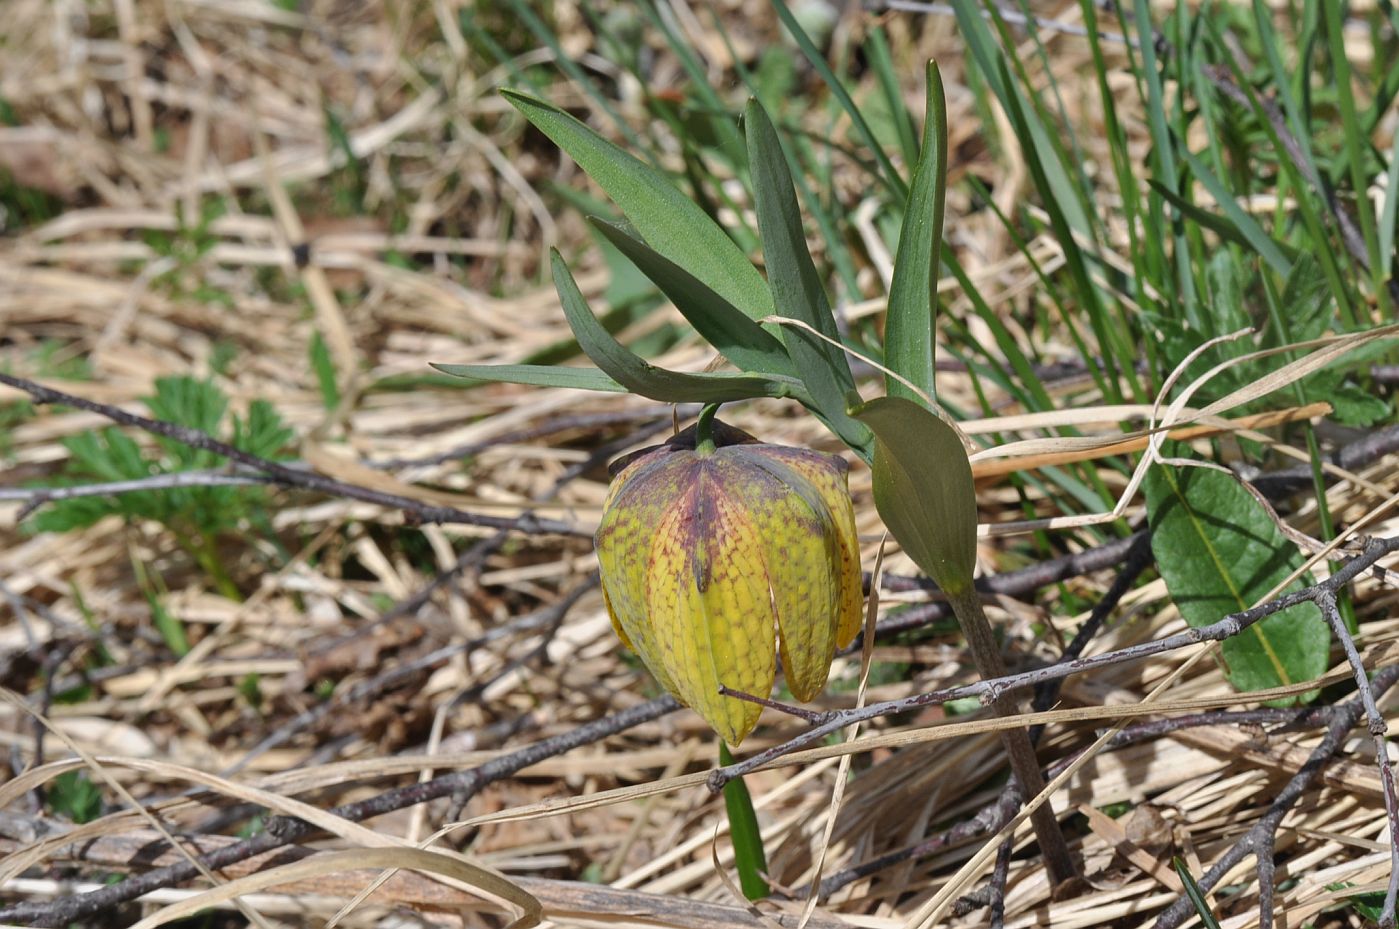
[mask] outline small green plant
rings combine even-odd
[[[1185,893],[1200,919],[1205,929],[1220,929],[1219,924],[1209,907],[1202,890],[1183,859],[1176,855],[1173,859],[1173,867],[1184,885]]]
[[[222,199],[212,198],[201,202],[198,216],[190,217],[181,210],[176,211],[176,227],[173,231],[149,230],[144,233],[144,240],[156,255],[168,262],[171,266],[157,277],[153,282],[175,297],[192,299],[201,302],[232,306],[233,298],[228,292],[208,283],[203,275],[196,273],[199,265],[221,239],[212,229],[213,223],[227,212],[227,205]]]
[[[74,824],[82,824],[94,820],[102,813],[102,793],[83,770],[70,770],[58,775],[52,782],[48,794],[48,806],[54,814],[65,816]]]
[[[105,496],[87,496],[51,501],[33,517],[30,526],[37,531],[64,532],[90,526],[108,516],[160,522],[173,534],[180,547],[193,556],[226,596],[237,599],[239,592],[216,554],[216,541],[247,526],[266,509],[267,490],[253,486],[169,486]],[[241,450],[266,458],[276,458],[294,436],[271,405],[261,399],[251,404],[246,416],[228,415],[228,399],[212,381],[182,376],[157,379],[155,395],[144,400],[153,417],[220,437]],[[115,427],[98,432],[86,432],[63,440],[70,457],[58,482],[61,487],[96,482],[123,482],[216,468],[224,464],[221,456],[160,435],[152,447],[144,447]]]
[[[872,468],[876,506],[905,551],[936,581],[952,605],[984,678],[1005,673],[973,584],[977,515],[972,475],[963,438],[935,404],[933,336],[947,166],[946,110],[939,71],[929,62],[925,127],[916,165],[906,190],[901,234],[890,291],[884,345],[887,396],[866,402],[860,397],[832,307],[806,241],[796,186],[780,136],[760,101],[750,100],[744,114],[744,140],[767,275],[763,276],[725,230],[658,171],[603,139],[572,116],[540,100],[508,90],[506,96],[533,124],[566,150],[621,208],[629,226],[596,221],[596,228],[653,282],[738,372],[683,373],[655,367],[618,342],[596,318],[561,256],[553,254],[553,274],[565,314],[581,349],[598,365],[593,370],[535,365],[485,366],[438,365],[439,371],[469,378],[633,393],[668,402],[702,402],[710,405],[758,397],[790,398],[800,402]],[[677,672],[699,677],[706,667],[716,683],[744,692],[751,678],[734,671],[767,650],[766,642],[752,642],[749,656],[728,654],[739,645],[681,650],[664,663],[650,657],[647,664],[672,693]],[[1052,809],[1042,805],[1034,815],[1035,829],[1056,882],[1071,878],[1074,869]],[[1003,736],[1015,774],[1030,793],[1038,792],[1043,782],[1026,731],[1009,729]],[[726,701],[682,690],[682,696],[734,742],[757,720],[750,707],[732,707],[746,725],[720,725]],[[789,686],[808,699],[819,689],[794,684],[794,656],[783,651]],[[706,572],[696,568],[687,595],[706,602]],[[1017,712],[1013,700],[1000,699],[996,710],[1006,716]],[[736,618],[731,604],[725,621]],[[775,592],[781,583],[765,579]]]

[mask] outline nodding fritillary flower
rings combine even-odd
[[[850,643],[860,629],[862,596],[858,542],[844,459],[810,450],[766,444],[716,420],[706,441],[693,426],[666,443],[628,456],[614,465],[615,474],[595,540],[605,601],[618,637],[638,655],[665,689],[701,715],[729,744],[736,745],[755,727],[762,707],[719,693],[719,686],[766,697],[772,689],[779,652],[789,688],[799,701],[811,700],[823,688],[835,650]]]

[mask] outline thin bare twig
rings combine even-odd
[[[1337,605],[1335,593],[1327,592],[1315,601],[1341,646],[1354,674],[1358,690],[1358,698],[1365,715],[1368,729],[1374,744],[1388,822],[1391,857],[1391,875],[1380,919],[1381,926],[1392,927],[1395,921],[1396,892],[1399,892],[1399,804],[1387,745],[1387,724],[1368,685],[1369,678],[1358,650]]]
[[[832,711],[825,715],[825,720],[806,732],[737,763],[711,772],[708,782],[711,790],[717,792],[729,781],[819,740],[855,722],[904,712],[968,697],[979,697],[985,704],[1010,691],[1063,678],[1097,668],[1133,661],[1208,641],[1221,641],[1231,637],[1271,615],[1302,603],[1313,602],[1328,593],[1333,594],[1386,556],[1399,550],[1399,537],[1389,539],[1370,539],[1362,554],[1348,560],[1331,576],[1315,585],[1286,594],[1251,609],[1228,615],[1218,622],[1163,638],[1087,658],[1079,658],[989,681],[982,681],[870,705],[866,707]]]
[[[278,484],[277,480],[269,475],[257,474],[237,474],[222,470],[197,470],[154,475],[143,478],[58,487],[0,488],[0,501],[27,501],[16,515],[16,522],[24,520],[36,510],[51,502],[97,496],[114,496],[131,493],[191,487],[244,486]]]
[[[1231,869],[1250,855],[1271,854],[1273,839],[1282,820],[1298,801],[1332,756],[1341,749],[1351,729],[1364,713],[1367,700],[1386,691],[1399,681],[1399,664],[1379,670],[1359,695],[1337,709],[1325,736],[1312,752],[1300,770],[1288,782],[1278,794],[1263,817],[1237,842],[1215,862],[1197,882],[1204,893],[1211,891]],[[1162,914],[1155,925],[1155,929],[1178,929],[1194,912],[1191,902],[1183,895]]]

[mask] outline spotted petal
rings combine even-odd
[[[835,648],[839,553],[829,508],[801,476],[783,468],[780,477],[749,453],[759,446],[742,449],[720,449],[714,459],[722,486],[741,501],[745,518],[751,523],[762,548],[764,557],[752,569],[762,572],[771,594],[780,634],[780,650],[787,683],[795,697],[804,703],[817,695],[825,683]]]
[[[756,726],[761,707],[718,693],[719,685],[767,697],[776,675],[775,620],[763,559],[763,543],[740,503],[717,478],[713,458],[699,460],[690,488],[655,528],[647,606],[653,625],[654,641],[674,682],[676,696],[700,714],[728,743],[736,745]]]
[[[765,444],[748,447],[745,452],[787,467],[805,479],[825,503],[833,521],[838,542],[839,614],[836,644],[842,648],[850,644],[862,627],[864,598],[858,533],[855,524],[854,511],[848,488],[848,465],[840,457],[802,449]]]
[[[656,527],[684,493],[695,464],[691,457],[681,454],[664,454],[635,461],[614,480],[604,507],[604,515],[595,538],[605,602],[615,629],[624,643],[641,657],[642,661],[666,690],[675,693],[675,688],[656,642],[647,608],[647,592]]]

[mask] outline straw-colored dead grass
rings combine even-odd
[[[538,278],[547,246],[561,244],[590,296],[607,285],[575,213],[550,210],[549,185],[583,183],[573,166],[523,132],[491,90],[510,75],[479,70],[452,24],[462,4],[216,2],[201,0],[9,0],[0,90],[20,125],[0,130],[0,167],[59,204],[55,218],[0,238],[0,366],[45,381],[65,359],[84,361],[91,378],[66,390],[136,411],[158,376],[209,371],[211,358],[232,354],[217,381],[238,408],[266,398],[297,431],[300,457],[331,477],[496,516],[526,513],[595,526],[607,478],[596,468],[552,491],[556,480],[602,442],[597,429],[566,428],[536,440],[488,444],[471,459],[371,470],[365,462],[429,458],[564,416],[663,409],[635,398],[520,389],[370,389],[393,377],[423,377],[427,361],[511,362],[568,336],[553,294]],[[86,531],[32,536],[14,526],[20,503],[0,503],[3,683],[45,711],[44,767],[4,787],[2,893],[8,903],[82,891],[105,873],[177,861],[176,851],[148,855],[157,827],[192,836],[190,852],[220,847],[256,808],[318,819],[330,836],[311,858],[264,856],[219,872],[214,883],[245,887],[244,916],[265,925],[320,925],[390,863],[406,867],[340,923],[377,926],[389,907],[426,925],[481,925],[503,909],[463,889],[485,887],[559,926],[760,925],[731,899],[710,858],[730,865],[723,808],[701,785],[717,754],[711,733],[684,711],[528,768],[473,799],[462,849],[393,855],[432,836],[448,812],[440,802],[353,824],[317,811],[439,772],[473,767],[514,747],[643,701],[649,684],[621,654],[595,590],[585,594],[554,632],[528,618],[583,582],[594,565],[585,539],[522,535],[458,575],[409,615],[377,620],[493,530],[409,525],[399,511],[285,492],[269,515],[274,535],[221,540],[219,555],[245,599],[228,600],[160,526],[107,520]],[[1069,898],[1052,901],[1037,858],[1019,854],[1010,865],[1007,926],[1139,925],[1181,893],[1169,856],[1181,855],[1197,875],[1260,814],[1318,737],[1312,729],[1285,738],[1218,726],[1093,757],[1052,799],[1075,824],[1088,882]],[[839,747],[751,777],[775,883],[803,900],[829,816],[836,815],[823,872],[870,860],[972,815],[993,799],[1000,747],[989,726],[933,711],[865,729],[841,809],[829,804]],[[1389,877],[1379,779],[1358,736],[1350,760],[1332,766],[1278,833],[1287,881],[1278,901],[1290,924],[1348,925],[1353,913],[1322,915],[1345,884],[1369,888]],[[904,926],[982,847],[974,841],[848,884],[819,909],[809,926]],[[947,19],[891,21],[900,56],[938,56],[949,88],[955,169],[990,179],[1004,208],[1025,192],[1026,170],[1013,149],[992,160],[959,80],[961,47]],[[1191,657],[1176,653],[1068,682],[1044,752],[1057,758],[1133,707]],[[949,237],[996,308],[1011,309],[1035,283],[1030,267],[985,213],[962,222],[953,199]],[[47,408],[6,430],[7,486],[51,478],[66,456],[60,440],[105,425],[94,414]],[[1095,599],[1111,579],[1098,574],[994,610],[1022,660],[1054,657],[1033,624],[1071,630],[1083,619],[1063,604]],[[868,699],[888,699],[969,679],[955,635],[911,645],[879,645],[875,661],[909,663],[913,676],[874,683]],[[87,767],[110,812],[71,836],[28,804],[28,791],[72,766]],[[1159,581],[1134,589],[1091,653],[1156,638],[1184,628]],[[1160,695],[1152,712],[1244,705],[1206,658]],[[773,402],[735,408],[735,423],[775,441],[833,447],[815,422]],[[1095,126],[1086,46],[1067,37],[1053,44],[1071,112]],[[1383,617],[1394,596],[1367,580],[1360,589],[1366,648],[1388,649],[1399,627]],[[18,771],[35,763],[38,725],[10,700],[0,734]],[[996,460],[985,463],[984,522],[1024,519],[1020,501]],[[346,402],[327,412],[308,355],[313,332],[324,338]],[[1250,863],[1229,879],[1226,928],[1257,920]],[[177,660],[153,630],[150,595],[189,629],[192,650]],[[555,8],[574,59],[605,70],[571,6]],[[178,887],[153,894],[141,910],[170,917],[215,901]],[[1351,521],[1379,501],[1355,482],[1333,491],[1332,514]],[[880,531],[862,468],[852,479],[871,566]],[[681,20],[721,82],[729,52],[697,20]],[[750,49],[776,35],[768,16],[728,3]],[[850,706],[859,656],[839,659],[825,706]],[[358,178],[327,143],[326,109],[343,121],[360,166]],[[76,701],[46,699],[43,662],[70,687],[85,667],[92,685]],[[251,750],[320,704],[333,686],[335,708],[253,756]],[[799,730],[794,720],[771,714],[745,749],[765,747]],[[689,342],[667,353],[667,366],[700,369],[712,359]],[[1377,494],[1395,492],[1393,464],[1377,461],[1362,475]],[[888,268],[868,228],[870,296]],[[1048,236],[1030,246],[1048,273],[1063,261]],[[657,48],[656,81],[681,81],[673,60]],[[346,695],[399,667],[408,669],[359,700]],[[522,33],[507,34],[526,60],[548,60]],[[225,211],[196,234],[201,209],[216,200]],[[942,919],[945,925],[980,925],[986,910]],[[123,809],[118,784],[156,818]],[[190,234],[206,237],[202,254],[180,250]],[[1366,531],[1384,536],[1397,528],[1387,514]],[[135,920],[135,908],[108,914],[111,926]],[[270,857],[291,871],[261,880]],[[970,397],[968,386],[948,377],[949,396]],[[1316,535],[1314,507],[1294,522]],[[311,243],[304,268],[290,246]],[[216,811],[251,803],[235,821]],[[875,296],[851,315],[882,311]],[[988,544],[987,569],[1007,562]],[[888,595],[884,610],[921,594]],[[618,107],[634,115],[623,80]],[[1099,810],[1133,804],[1120,820]],[[889,570],[910,573],[897,552]]]

